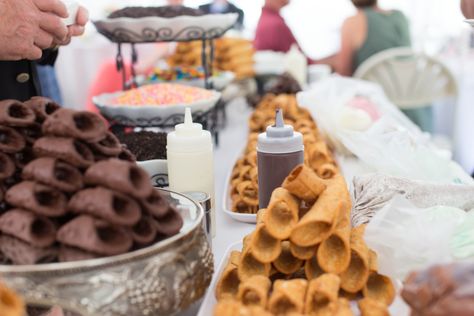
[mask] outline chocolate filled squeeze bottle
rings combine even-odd
[[[303,137],[301,133],[295,132],[292,126],[284,124],[282,109],[278,109],[276,113],[275,125],[267,127],[266,132],[259,135],[258,139],[257,150],[259,201],[259,209],[266,208],[269,203],[271,195],[274,189],[281,186],[284,180],[296,166],[304,163],[304,152]]]

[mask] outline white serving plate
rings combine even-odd
[[[246,214],[234,212],[232,210],[232,201],[230,196],[230,192],[231,188],[230,183],[232,173],[232,169],[231,169],[228,174],[225,181],[224,194],[224,196],[222,200],[223,203],[222,208],[225,214],[237,221],[251,224],[255,224],[257,222],[257,218],[256,214]]]
[[[93,97],[92,101],[103,116],[110,120],[129,126],[161,126],[167,123],[176,124],[177,118],[183,116],[187,107],[191,108],[192,114],[204,114],[216,105],[221,96],[220,92],[214,91],[212,96],[208,99],[188,104],[149,105],[134,106],[132,105],[111,105],[111,100],[125,92],[121,91],[120,92],[108,93]]]
[[[242,242],[237,242],[239,243],[232,244],[226,251],[221,262],[220,263],[213,276],[210,287],[207,291],[200,309],[197,316],[206,316],[213,315],[213,309],[217,302],[215,295],[215,291],[218,280],[224,269],[226,265],[232,251],[241,251],[243,246]],[[397,295],[396,299],[389,309],[391,315],[402,316],[410,316],[410,310],[401,297]],[[359,316],[360,314],[356,304],[352,302],[352,308],[354,315]],[[401,282],[396,282],[397,288],[401,289]]]
[[[232,13],[226,14],[208,14],[200,16],[179,16],[171,18],[157,17],[130,18],[126,17],[111,19],[98,20],[93,22],[99,33],[103,35],[113,42],[125,43],[164,42],[188,41],[204,39],[211,39],[220,37],[235,24],[238,18],[238,14]]]

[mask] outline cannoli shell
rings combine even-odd
[[[42,132],[41,125],[37,123],[33,123],[33,124],[26,127],[16,129],[22,134],[22,135],[25,139],[27,143],[28,144],[32,145],[35,141],[43,136]]]
[[[258,275],[250,278],[246,280],[239,285],[238,298],[241,303],[246,306],[259,306],[265,308],[267,304],[268,296],[272,283],[268,277]]]
[[[281,253],[282,249],[280,240],[273,237],[268,231],[265,223],[261,223],[257,225],[257,226],[252,236],[251,242],[251,246],[253,256],[259,261],[263,263],[270,263],[277,259]]]
[[[241,182],[237,185],[236,189],[239,195],[242,199],[244,203],[248,204],[246,205],[254,206],[259,204],[258,195],[258,186],[257,184],[252,182],[253,181],[245,181]]]
[[[65,245],[78,248],[87,251],[107,256],[122,254],[127,252],[132,246],[133,241],[131,235],[126,230],[103,221],[99,220],[87,215],[81,215],[70,221],[60,228],[57,235],[57,240]]]
[[[320,194],[327,188],[323,180],[316,175],[316,173],[308,167],[304,165],[299,165],[294,169],[284,181],[282,186],[286,189],[292,194],[309,204],[313,204],[317,199]]]
[[[336,166],[334,164],[330,163],[327,163],[322,165],[317,168],[317,174],[323,179],[330,179],[334,177],[338,172],[338,170]]]
[[[350,241],[351,229],[347,222],[347,225],[338,228],[325,240],[320,245],[317,253],[317,257],[319,265],[325,272],[337,274],[344,272],[349,266],[351,258],[351,248]]]
[[[337,306],[338,294],[340,286],[340,279],[337,275],[333,274],[324,274],[319,277],[310,281],[308,287],[306,296],[305,311],[306,314],[326,314],[330,315],[335,312],[336,306]]]
[[[95,187],[82,190],[73,195],[68,204],[68,209],[78,214],[88,214],[95,217],[100,218],[114,225],[127,226],[131,227],[137,224],[141,217],[141,211],[137,202],[126,195],[101,187]]]
[[[0,295],[1,299],[0,302],[0,310],[2,316],[25,316],[25,309],[23,300],[15,293],[0,283]]]
[[[273,191],[268,208],[267,209],[265,217],[265,221],[268,232],[274,237],[281,240],[289,239],[290,236],[293,229],[298,222],[299,206],[297,199],[290,194],[290,192],[282,188],[278,188]]]
[[[354,316],[354,315],[351,308],[350,303],[347,299],[343,298],[339,298],[337,302],[337,310],[334,316]]]
[[[240,251],[232,251],[230,257],[229,262],[237,267],[239,265],[241,253]]]
[[[39,157],[51,157],[60,159],[74,166],[82,168],[86,168],[90,166],[94,163],[94,156],[91,150],[83,143],[72,138],[56,137],[51,137],[47,136],[41,138],[36,141],[33,147],[34,153]]]
[[[132,237],[136,245],[140,247],[144,247],[152,244],[156,240],[157,232],[156,226],[154,222],[151,218],[143,216],[133,227],[132,230]]]
[[[32,109],[36,115],[37,122],[42,122],[51,115],[62,107],[52,100],[48,98],[39,96],[36,96],[25,102],[25,105]]]
[[[19,132],[12,128],[0,125],[0,151],[6,153],[16,153],[21,151],[25,148],[26,144],[26,140]]]
[[[316,253],[318,248],[317,244],[316,246],[305,247],[301,247],[291,242],[290,243],[290,250],[293,256],[299,259],[303,260],[307,260],[311,259]]]
[[[16,170],[15,164],[11,158],[7,155],[3,153],[0,152],[0,180],[3,180],[13,176]]]
[[[229,298],[236,298],[239,290],[240,280],[238,273],[237,266],[233,264],[232,259],[233,261],[232,255],[228,262],[217,283],[216,288],[215,295],[218,300]]]
[[[360,310],[361,314],[361,316],[390,316],[387,305],[384,304],[375,300],[369,298],[365,298],[359,301],[358,302],[358,306]]]
[[[252,234],[244,239],[244,245],[240,259],[238,267],[238,272],[239,278],[242,282],[253,276],[258,275],[269,276],[271,271],[271,263],[263,263],[256,259],[256,258],[253,254],[251,247],[251,241],[253,237]]]
[[[114,157],[118,156],[121,152],[122,150],[122,146],[120,142],[116,136],[112,133],[108,131],[105,135],[104,139],[101,140],[97,142],[91,143],[89,144],[92,149],[96,152],[102,155],[110,157]]]
[[[82,175],[78,169],[70,165],[55,158],[43,157],[44,158],[39,158],[29,163],[23,170],[22,175],[23,179],[39,182],[65,192],[71,193],[80,190],[83,186],[83,179]]]
[[[34,247],[45,248],[54,244],[56,237],[56,227],[49,219],[21,209],[12,209],[0,216],[0,231],[5,234],[15,237],[29,244]]]
[[[27,106],[25,104],[15,100],[5,100],[0,102],[0,124],[6,125],[14,127],[23,127],[28,126],[35,123],[36,117],[34,111]]]
[[[368,281],[363,290],[364,297],[372,299],[380,302],[390,306],[393,302],[395,298],[396,292],[394,285],[390,278],[386,276],[378,274],[377,272],[372,272],[369,277]]]
[[[281,244],[281,252],[277,259],[273,262],[273,266],[275,267],[277,271],[281,272],[281,273],[289,275],[298,271],[302,266],[304,261],[295,257],[292,253],[290,248],[291,248],[289,241],[282,241]]]
[[[317,278],[325,273],[321,268],[317,260],[316,256],[313,256],[313,257],[305,262],[305,274],[307,279],[310,280]]]
[[[115,191],[131,195],[138,199],[148,198],[152,193],[153,188],[150,182],[148,174],[142,169],[135,164],[117,159],[108,159],[110,160],[101,161],[88,168],[85,174],[85,184],[103,186]]]
[[[56,111],[45,120],[43,124],[43,133],[46,135],[50,135],[62,137],[69,137],[82,140],[86,142],[96,142],[101,140],[105,137],[107,130],[104,120],[100,116],[95,113],[62,108]]]
[[[254,316],[252,315],[251,315],[249,309],[242,304],[238,301],[233,299],[226,298],[226,299],[219,300],[215,307],[214,308],[213,315],[216,316]]]
[[[313,170],[317,170],[320,166],[328,163],[332,163],[333,159],[332,159],[330,151],[325,142],[321,141],[312,145],[309,149],[310,161],[310,165]]]
[[[159,218],[155,218],[154,223],[158,234],[168,237],[173,236],[179,233],[184,223],[182,218],[178,211],[174,207],[170,206],[167,213],[163,217]]]
[[[15,265],[32,265],[44,263],[50,263],[55,261],[57,257],[58,253],[58,249],[55,247],[42,248],[34,247],[14,237],[9,236],[5,235],[0,235],[0,250],[3,254],[6,257]]]
[[[48,186],[29,181],[23,181],[9,189],[6,193],[6,201],[13,206],[31,211],[36,214],[51,217],[58,217],[64,215],[67,209],[67,197],[61,192]]]
[[[166,215],[170,206],[167,200],[162,196],[158,190],[153,190],[150,196],[144,199],[140,199],[139,201],[142,208],[145,212],[157,218],[160,218]]]
[[[279,280],[275,281],[272,294],[271,295],[268,304],[268,310],[272,313],[278,315],[286,314],[292,312],[302,313],[304,310],[304,301],[308,284],[307,280],[301,279],[295,279],[287,281]]]
[[[341,274],[341,288],[350,293],[356,293],[363,289],[366,284],[369,277],[369,250],[363,238],[365,228],[364,226],[360,226],[351,230],[351,258],[349,266],[347,270]]]
[[[295,244],[302,247],[307,247],[317,245],[330,236],[334,229],[340,213],[344,207],[344,203],[338,194],[338,189],[330,186],[323,192],[308,213],[307,212],[294,228],[291,234],[290,240]]]

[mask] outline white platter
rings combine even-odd
[[[200,115],[204,114],[214,107],[221,97],[221,93],[213,90],[213,94],[209,99],[203,100],[188,104],[151,105],[142,105],[138,106],[128,105],[111,105],[111,100],[125,92],[121,91],[120,92],[108,93],[93,97],[92,101],[103,116],[112,121],[128,126],[160,126],[169,124],[174,125],[181,122],[185,112],[185,107],[190,107],[193,115]]]
[[[157,17],[130,18],[126,17],[98,20],[93,22],[98,32],[106,37],[113,42],[122,43],[170,42],[198,40],[203,39],[211,39],[220,37],[235,24],[238,18],[238,14],[232,13],[226,14],[208,14],[200,16],[179,16],[171,18]]]
[[[225,181],[224,194],[222,201],[222,208],[225,214],[237,221],[245,223],[254,224],[257,222],[256,214],[248,214],[233,212],[232,209],[232,202],[231,198],[230,193],[231,188],[230,183],[232,172],[232,168],[228,174]]]
[[[214,90],[220,91],[224,90],[229,84],[233,82],[235,78],[235,73],[228,71],[223,71],[219,75],[215,75],[208,80],[212,82]],[[184,80],[170,81],[149,81],[142,77],[141,78],[137,78],[137,82],[139,86],[150,84],[163,83],[163,82],[172,83],[196,87],[205,89],[205,80],[203,79]]]
[[[226,251],[213,276],[210,287],[207,291],[200,309],[197,316],[206,316],[213,315],[213,309],[217,302],[215,295],[215,289],[219,278],[223,271],[232,251],[241,251],[243,246],[242,242],[237,242],[239,243],[232,244]],[[391,315],[398,316],[410,316],[410,311],[408,306],[407,306],[399,295],[397,295],[396,299],[389,309]],[[355,316],[359,316],[360,313],[355,303],[352,303],[352,309]],[[401,287],[401,282],[397,282],[396,286],[399,290]]]

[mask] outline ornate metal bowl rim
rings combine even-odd
[[[199,224],[200,226],[204,215],[204,212],[201,205],[184,195],[173,191],[159,188],[155,190],[163,191],[171,194],[180,196],[188,201],[196,207],[196,217],[193,224],[188,227],[183,231],[176,235],[159,242],[151,246],[131,252],[120,255],[94,259],[71,262],[30,265],[0,265],[0,274],[3,273],[13,274],[18,273],[29,273],[48,272],[72,270],[77,271],[78,269],[82,270],[87,269],[95,269],[104,266],[113,264],[114,265],[130,262],[141,257],[146,257],[159,250],[167,247],[179,240],[183,239],[194,231]]]

